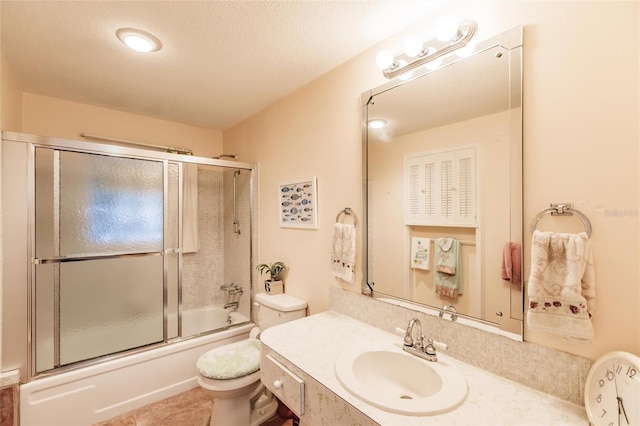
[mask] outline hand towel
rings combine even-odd
[[[197,164],[185,164],[183,166],[183,224],[182,228],[183,234],[182,249],[182,253],[191,253],[196,252],[200,249],[198,233],[198,168]]]
[[[354,272],[356,253],[356,228],[354,224],[335,223],[334,228],[333,248],[331,257],[332,269],[334,276],[348,282],[354,282]]]
[[[431,238],[412,237],[411,242],[411,256],[410,267],[417,269],[430,270],[430,250]]]
[[[521,284],[521,254],[522,252],[520,243],[507,242],[504,247],[503,251],[502,272],[502,279],[510,281],[512,284],[520,286]]]
[[[544,232],[535,230],[532,237],[531,260],[531,272],[528,284],[529,308],[527,314],[527,323],[529,328],[557,334],[570,339],[589,340],[594,336],[591,320],[595,306],[595,285],[592,255],[587,234],[583,232],[575,234]]]
[[[450,297],[457,297],[463,293],[462,288],[462,281],[461,277],[462,273],[460,254],[460,242],[454,238],[437,238],[435,245],[435,270],[436,268],[435,281],[436,293],[442,295]]]

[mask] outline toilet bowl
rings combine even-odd
[[[260,381],[260,342],[258,338],[260,330],[255,327],[251,331],[248,339],[218,347],[201,355],[196,364],[198,372],[198,383],[205,391],[213,403],[210,426],[257,426],[268,420],[276,414],[278,403],[274,396]],[[258,321],[263,330],[272,326],[304,317],[306,313],[306,302],[287,294],[268,295],[260,293],[256,295],[256,302],[259,306]]]

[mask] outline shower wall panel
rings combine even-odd
[[[224,295],[220,288],[224,283],[224,237],[223,222],[224,216],[223,193],[223,172],[219,169],[214,169],[198,167],[198,229],[200,244],[200,249],[195,253],[183,253],[182,298],[182,306],[183,310],[195,309],[207,306],[224,304]]]
[[[244,291],[240,301],[249,301],[251,294],[251,235],[250,231],[251,223],[251,172],[244,170],[240,171],[232,170],[226,170],[224,176],[224,283],[234,283],[242,287]],[[250,303],[240,303],[239,310],[246,317],[250,317]],[[235,210],[238,222],[237,228],[240,232],[234,232],[234,173],[238,173],[235,177]]]

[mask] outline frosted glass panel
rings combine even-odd
[[[168,219],[168,229],[165,240],[167,249],[178,249],[179,233],[179,187],[179,165],[176,163],[168,163],[168,189],[167,193],[168,209],[167,217]],[[179,288],[179,258],[177,253],[170,253],[166,255],[167,261],[167,339],[178,338],[178,306],[179,300],[178,296]]]
[[[158,342],[163,341],[163,318],[162,255],[64,263],[60,265],[60,362],[62,366],[67,364]]]
[[[148,252],[161,251],[163,247],[163,162],[152,161],[61,151],[60,156],[60,256],[130,252]]]
[[[36,231],[35,234],[36,242],[35,257],[40,258],[51,258],[57,256],[58,244],[57,232],[59,187],[57,178],[58,160],[58,152],[51,149],[37,148],[35,152],[35,224]]]
[[[54,368],[54,340],[56,336],[54,325],[55,325],[54,309],[55,307],[55,270],[59,265],[48,264],[50,265],[36,265],[35,274],[35,322],[34,333],[36,349],[36,372],[42,372]]]
[[[166,237],[166,247],[169,249],[178,249],[179,209],[179,165],[175,163],[168,163],[168,189],[167,193],[168,203],[168,211],[167,215],[168,221],[168,229]]]

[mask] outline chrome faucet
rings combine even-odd
[[[229,284],[221,285],[220,288],[220,290],[225,291],[230,291],[237,290],[240,288],[237,284],[231,283]]]
[[[233,308],[238,309],[239,304],[237,303],[239,302],[229,302],[231,303],[227,303],[224,305],[224,309]]]
[[[458,318],[457,312],[454,306],[452,305],[446,305],[442,307],[439,313],[439,317],[443,319],[445,312],[451,311],[450,312],[450,317],[451,321],[456,321]]]
[[[424,337],[422,334],[422,329],[420,321],[416,318],[412,318],[409,322],[406,329],[403,341],[403,350],[409,353],[417,356],[428,361],[434,362],[438,361],[437,356],[436,346],[443,350],[447,350],[447,345],[443,343],[434,341],[433,339],[429,338],[425,346],[424,341]],[[418,328],[418,334],[417,338],[414,338],[414,328],[417,324]]]
[[[422,348],[423,337],[422,333],[422,329],[420,321],[416,318],[412,318],[409,322],[403,339],[405,347],[409,347]],[[416,324],[418,327],[418,340],[414,339],[413,335],[413,331]]]

